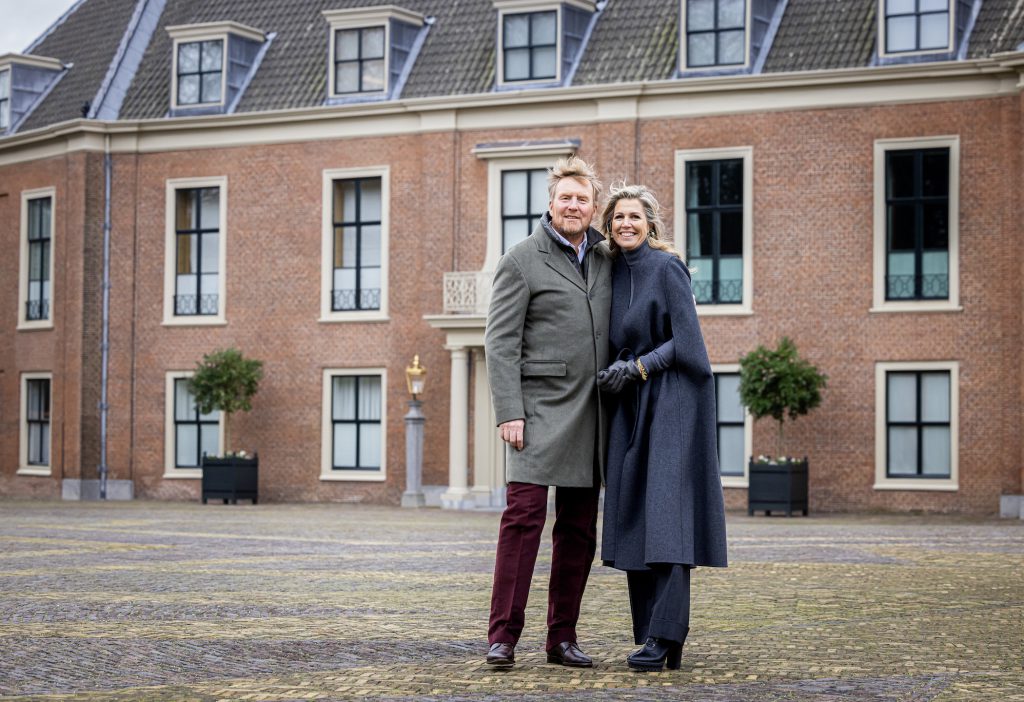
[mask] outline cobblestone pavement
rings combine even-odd
[[[695,571],[692,630],[678,672],[632,673],[623,659],[632,650],[625,579],[621,573],[596,565],[584,602],[579,643],[597,661],[594,670],[574,670],[546,664],[543,647],[549,545],[542,550],[516,667],[505,673],[483,665],[491,571],[499,515],[341,505],[211,505],[138,502],[109,504],[0,502],[0,695],[10,699],[191,700],[423,699],[481,701],[569,699],[621,700],[935,700],[939,701],[1024,700],[1024,522],[935,517],[755,517],[729,515],[731,568]]]

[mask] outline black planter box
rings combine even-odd
[[[806,457],[803,461],[783,464],[757,463],[750,461],[749,466],[748,515],[753,515],[756,510],[764,510],[769,516],[772,511],[786,511],[787,516],[791,516],[794,511],[802,512],[805,517],[808,513],[808,463]]]
[[[222,499],[226,505],[229,501],[235,505],[239,499],[248,499],[255,505],[258,501],[258,457],[248,458],[229,457],[225,458],[211,458],[204,455],[202,461],[202,503],[206,504],[208,499]]]

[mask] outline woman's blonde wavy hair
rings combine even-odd
[[[619,185],[612,185],[607,202],[601,216],[601,230],[613,254],[617,255],[620,251],[612,236],[612,220],[616,205],[621,200],[637,200],[643,206],[649,229],[646,243],[652,248],[669,253],[683,259],[682,254],[669,244],[661,239],[664,229],[664,224],[660,214],[660,206],[653,192],[645,186],[636,184],[630,185],[624,183]]]

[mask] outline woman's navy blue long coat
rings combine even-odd
[[[687,268],[677,256],[643,245],[632,251],[620,253],[613,264],[611,320],[609,334],[612,358],[640,357],[649,371],[649,379],[629,386],[619,395],[608,396],[611,414],[601,559],[607,565],[624,570],[646,570],[653,564],[682,564],[694,566],[727,566],[723,495],[717,457],[717,437],[714,380],[698,320]]]

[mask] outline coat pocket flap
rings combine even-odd
[[[567,365],[565,361],[526,361],[522,363],[522,376],[527,377],[564,377],[567,373]]]

